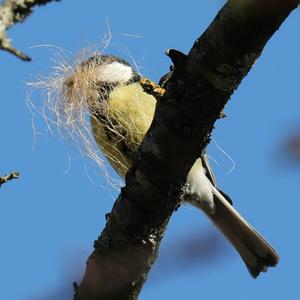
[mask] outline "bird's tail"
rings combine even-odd
[[[216,209],[214,214],[207,214],[212,221],[221,231],[232,244],[238,252],[245,263],[251,275],[255,278],[262,272],[266,272],[269,266],[273,267],[279,262],[279,257],[274,248],[250,225],[225,198],[215,187],[213,187],[214,199]]]

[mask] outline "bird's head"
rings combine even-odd
[[[99,107],[99,102],[107,100],[111,92],[117,87],[130,84],[138,81],[141,79],[140,75],[135,71],[131,65],[121,58],[111,55],[103,55],[97,54],[80,63],[74,70],[73,74],[64,81],[66,98],[70,101],[74,103],[85,100],[90,109],[95,106]]]

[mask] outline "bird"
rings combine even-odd
[[[153,120],[158,95],[162,95],[164,91],[161,84],[156,84],[149,79],[141,76],[134,67],[120,57],[99,53],[89,57],[78,65],[73,72],[64,82],[64,92],[68,101],[83,99],[87,102],[92,133],[98,146],[111,165],[120,176],[124,178],[131,167],[138,149]],[[252,277],[256,278],[261,272],[266,272],[269,267],[275,267],[279,260],[279,256],[276,251],[263,236],[246,221],[233,206],[231,199],[217,187],[217,184],[206,154],[204,152],[194,163],[187,176],[183,197],[184,201],[202,210],[205,214],[223,234],[238,252]],[[173,62],[180,61],[183,56],[180,52],[172,51],[168,54],[174,57]]]

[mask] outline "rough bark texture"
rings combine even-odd
[[[0,48],[11,53],[21,59],[25,61],[30,61],[31,59],[30,57],[13,47],[10,40],[7,36],[6,31],[12,26],[16,23],[24,21],[27,16],[32,13],[34,6],[39,5],[44,5],[50,2],[57,1],[61,0],[4,0],[0,8]]]
[[[187,56],[172,52],[170,55],[175,65],[175,71],[166,84],[167,92],[158,102],[153,123],[139,150],[137,159],[126,178],[126,185],[116,201],[103,231],[94,245],[95,250],[88,259],[85,275],[80,285],[74,284],[75,292],[74,300],[120,300],[136,299],[158,252],[159,246],[170,217],[178,204],[182,185],[191,166],[209,141],[209,137],[215,123],[229,98],[260,55],[266,43],[293,9],[299,4],[299,0],[231,0],[223,7],[209,27],[195,43]]]

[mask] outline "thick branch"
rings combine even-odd
[[[175,71],[166,84],[167,92],[158,103],[152,125],[139,150],[137,158],[126,179],[126,185],[115,203],[105,228],[94,245],[95,249],[88,260],[85,274],[80,286],[75,285],[75,300],[136,299],[151,267],[156,258],[159,246],[170,217],[178,205],[182,185],[191,166],[209,141],[209,136],[218,117],[233,92],[250,69],[255,61],[260,55],[264,46],[293,9],[299,4],[299,0],[230,0],[222,9],[206,31],[195,43],[186,58],[175,52],[169,52],[175,64]]]
[[[21,22],[33,11],[33,7],[37,5],[44,5],[49,2],[56,1],[61,1],[59,0],[4,0],[0,8],[0,48],[11,53],[16,56],[25,61],[30,61],[31,59],[30,57],[13,47],[10,40],[7,36],[6,31],[12,26],[16,23]]]

